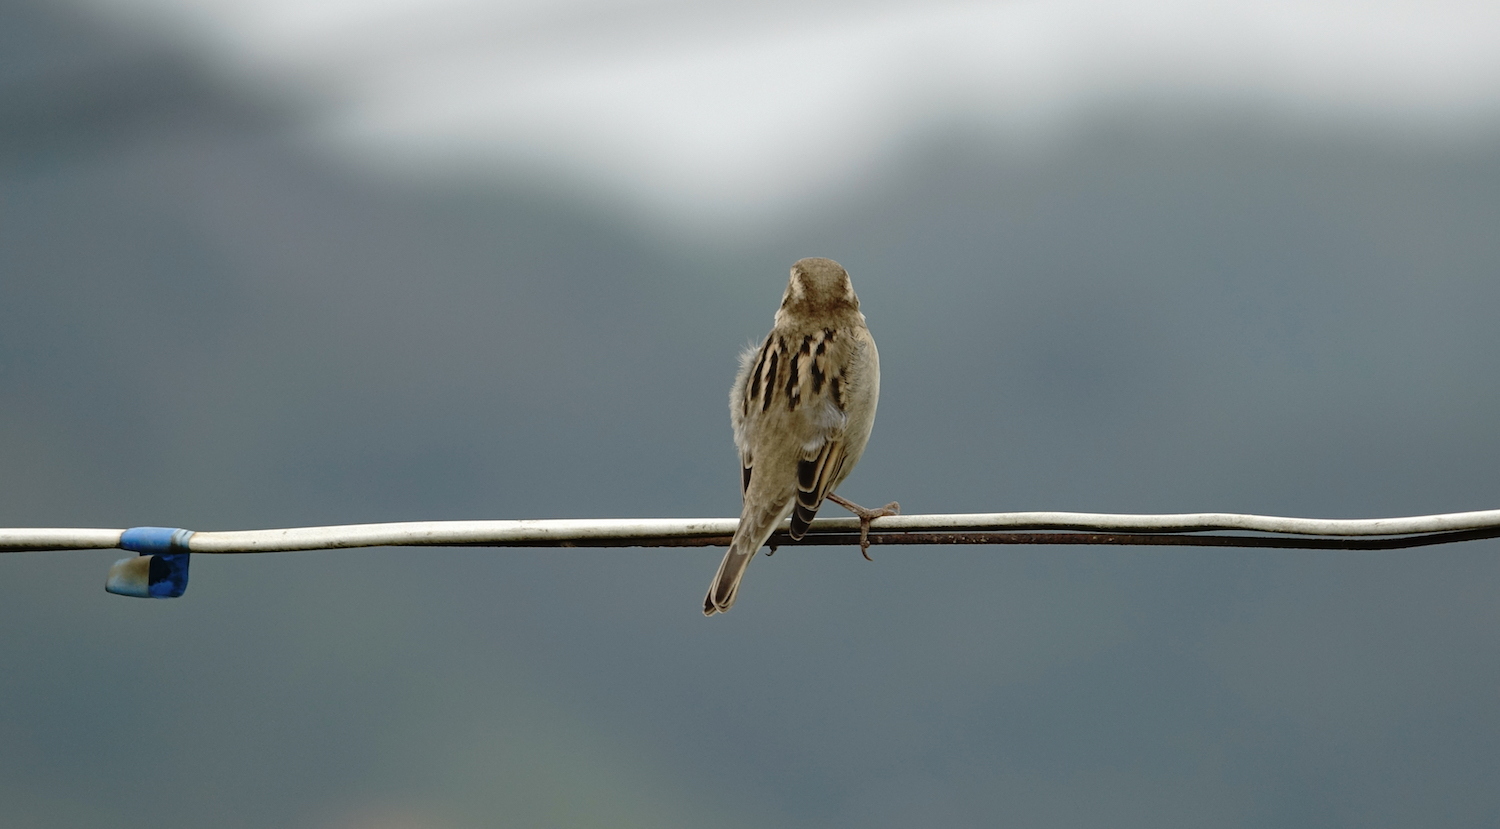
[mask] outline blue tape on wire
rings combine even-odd
[[[112,567],[106,583],[106,590],[116,594],[144,598],[173,598],[183,596],[188,583],[190,559],[189,541],[194,532],[186,529],[155,527],[136,527],[125,530],[121,535],[118,547],[138,554],[137,558],[120,560]]]
[[[122,533],[118,548],[142,554],[175,553],[188,552],[189,539],[194,534],[191,530],[161,527],[134,527],[126,530]]]

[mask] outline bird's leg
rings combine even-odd
[[[896,502],[891,502],[879,509],[873,510],[864,508],[833,493],[829,493],[826,497],[848,510],[859,518],[861,531],[860,538],[861,552],[865,559],[872,561],[868,554],[869,541],[868,536],[871,521],[876,518],[899,514],[900,505]]]

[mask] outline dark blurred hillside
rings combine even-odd
[[[780,230],[724,243],[531,184],[375,181],[297,131],[308,103],[230,86],[195,59],[44,6],[0,5],[0,526],[170,525],[209,529],[432,518],[733,515],[738,505],[725,399],[739,349],[765,332],[793,260],[827,254],[848,265],[882,351],[883,395],[874,442],[844,492],[859,502],[899,499],[908,510],[1256,511],[1318,516],[1374,516],[1496,507],[1500,261],[1500,143],[1440,146],[1311,134],[1232,112],[1159,122],[1118,113],[1043,146],[1013,147],[971,135],[935,136],[845,191],[790,205]],[[1492,544],[1355,556],[1075,550],[879,550],[872,566],[852,551],[784,552],[755,566],[733,615],[706,623],[695,610],[719,551],[382,551],[196,560],[187,597],[157,604],[107,596],[100,588],[112,554],[3,556],[0,605],[0,825],[335,826],[414,812],[433,825],[687,825],[703,819],[742,825],[1335,826],[1480,825],[1496,814],[1497,548]],[[163,804],[138,775],[170,768],[179,799]]]
[[[1062,141],[1050,152],[1021,156],[960,144],[920,153],[850,203],[861,204],[797,240],[810,249],[825,239],[858,269],[886,280],[874,296],[902,317],[893,332],[888,310],[879,320],[887,372],[908,372],[921,395],[889,394],[880,427],[929,442],[903,450],[904,470],[954,482],[965,509],[1011,506],[1156,511],[1219,509],[1350,516],[1484,508],[1500,495],[1487,470],[1498,459],[1484,425],[1500,403],[1496,385],[1483,379],[1500,346],[1491,317],[1500,298],[1500,148],[1447,150],[1377,145],[1205,118],[1170,131],[1147,124],[1117,124]],[[1032,475],[1000,474],[1020,466]]]

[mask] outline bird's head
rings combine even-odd
[[[781,311],[796,315],[827,315],[859,310],[859,301],[852,288],[848,274],[837,262],[826,258],[805,258],[795,263],[791,269],[789,283],[782,301]]]

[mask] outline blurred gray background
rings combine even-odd
[[[843,494],[909,511],[1228,511],[1367,518],[1499,507],[1500,12],[1473,4],[993,4],[393,3],[368,5],[137,0],[115,3],[0,2],[0,526],[251,528],[419,519],[734,516],[739,499],[725,400],[739,349],[765,333],[794,259],[830,255],[850,269],[883,357],[883,397],[872,445]],[[168,603],[117,598],[101,590],[114,551],[0,556],[0,827],[869,827],[1474,826],[1500,824],[1500,545],[1493,541],[1386,553],[1087,548],[912,548],[788,549],[755,565],[732,614],[706,621],[698,609],[721,550],[382,550],[195,559],[188,595]]]

